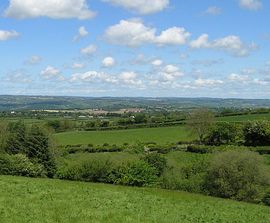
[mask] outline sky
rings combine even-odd
[[[270,0],[126,0],[0,0],[0,94],[26,95],[84,96],[97,97],[101,96],[124,97],[196,97],[235,98],[270,98]]]

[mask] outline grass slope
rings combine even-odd
[[[137,142],[154,142],[162,144],[175,142],[182,140],[187,141],[194,139],[190,132],[183,126],[179,126],[175,127],[171,127],[149,128],[136,129],[124,130],[100,131],[94,131],[84,132],[86,131],[78,132],[67,132],[63,133],[55,134],[55,138],[57,142],[61,145],[90,144],[88,143],[97,144],[101,144],[105,143],[114,144],[121,144],[126,143],[133,144]]]
[[[268,207],[261,206],[208,197],[186,193],[169,191],[154,189],[121,187],[117,186],[76,182],[71,182],[55,180],[22,178],[18,177],[0,176],[0,215],[1,223],[22,223],[37,222],[41,223],[70,222],[74,223],[79,222],[132,222],[149,223],[153,222],[170,223],[176,222],[187,223],[213,222],[226,223],[268,223],[270,218],[270,212]]]

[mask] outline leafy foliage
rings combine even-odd
[[[244,127],[244,131],[243,129],[244,135],[245,145],[250,146],[269,146],[270,144],[270,122],[262,121],[258,121],[254,122],[248,122]]]
[[[215,156],[210,164],[208,172],[205,183],[206,188],[211,195],[217,196],[225,198],[230,198],[242,201],[247,201],[254,202],[260,200],[260,194],[264,186],[269,185],[270,181],[269,175],[266,171],[262,157],[255,153],[246,151],[242,152],[236,151],[231,151],[227,152],[221,153]]]

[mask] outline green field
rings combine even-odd
[[[124,187],[108,185],[43,179],[36,179],[4,176],[0,176],[0,215],[1,223],[25,223],[34,222],[41,223],[70,222],[74,223],[79,222],[124,222],[149,223],[153,222],[168,223],[178,222],[185,223],[198,223],[203,222],[212,223],[268,223],[270,218],[270,210],[268,207],[226,200],[181,192],[169,191],[157,189]]]
[[[90,143],[95,145],[107,143],[112,144],[120,145],[126,143],[133,144],[137,142],[154,142],[162,144],[175,142],[182,141],[189,141],[194,139],[194,136],[183,126],[178,126],[176,127],[149,128],[136,129],[124,130],[98,131],[91,131],[87,132],[83,131],[79,132],[77,131],[55,134],[55,138],[57,143],[61,145],[89,144]]]

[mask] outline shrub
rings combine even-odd
[[[205,183],[205,186],[210,195],[217,196],[225,198],[230,198],[242,201],[248,201],[253,202],[258,201],[260,195],[260,191],[262,191],[263,187],[269,184],[269,176],[265,170],[264,162],[262,157],[257,154],[253,152],[245,151],[241,152],[237,151],[228,151],[216,155],[213,159],[209,167]]]
[[[151,166],[156,169],[156,172],[158,176],[160,176],[166,167],[167,166],[167,162],[166,158],[157,153],[149,153],[145,155],[142,159],[143,160]]]
[[[104,182],[104,183],[108,181],[108,177],[111,171],[112,165],[108,160],[104,161],[105,160],[95,160],[91,162],[89,162],[89,161],[73,165],[67,166],[60,168],[57,174],[57,175],[60,179],[77,180],[89,182]]]
[[[250,146],[269,146],[270,144],[270,122],[262,121],[258,121],[254,122],[249,122],[245,125],[243,130],[245,145]]]
[[[43,166],[39,164],[33,163],[30,161],[28,157],[22,154],[11,155],[5,154],[1,154],[0,157],[0,174],[7,175],[27,176],[28,177],[44,177],[46,173]]]
[[[115,169],[111,172],[110,178],[113,183],[118,184],[130,186],[136,186],[140,187],[145,186],[151,186],[155,184],[156,184],[157,180],[156,169],[145,162],[141,160],[135,162],[129,163],[126,165],[121,166]]]
[[[262,200],[263,204],[268,205],[266,206],[270,206],[270,190],[268,190],[265,194]]]
[[[205,143],[209,145],[213,145],[217,146],[226,144],[227,145],[236,143],[238,138],[240,137],[238,129],[235,124],[225,122],[223,123],[219,123],[214,126],[210,131],[204,140]]]
[[[161,177],[161,187],[166,189],[170,189],[179,190],[195,193],[204,193],[204,182],[207,171],[208,162],[205,160],[200,160],[190,163],[186,164],[180,168],[171,167],[165,170]]]

